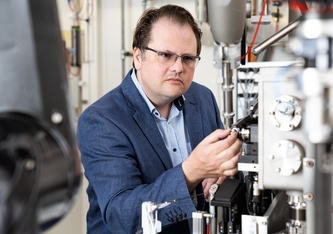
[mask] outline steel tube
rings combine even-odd
[[[233,123],[233,118],[235,114],[234,110],[233,109],[233,93],[234,85],[232,81],[232,70],[229,61],[222,61],[222,72],[223,78],[222,89],[223,93],[224,109],[223,114],[224,120],[224,124],[225,128],[230,128]]]
[[[302,17],[299,17],[299,18],[295,20],[279,31],[267,39],[256,46],[252,48],[252,52],[254,55],[258,55],[268,47],[270,46],[288,34],[298,26],[300,22],[300,18]]]

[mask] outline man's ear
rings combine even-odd
[[[135,47],[133,51],[133,59],[134,65],[136,70],[140,70],[141,68],[142,59],[141,56],[141,50],[137,47]]]

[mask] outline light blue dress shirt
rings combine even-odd
[[[137,78],[135,73],[135,69],[133,68],[132,76],[131,77],[135,85],[143,98],[147,104],[160,132],[163,139],[166,147],[168,151],[174,167],[183,162],[189,155],[192,150],[188,133],[184,119],[184,115],[183,111],[184,107],[184,96],[178,97],[173,103],[169,115],[168,119],[163,118],[155,107],[148,98],[144,92]]]

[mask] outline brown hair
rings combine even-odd
[[[165,5],[159,8],[150,8],[145,11],[142,15],[137,24],[133,37],[133,45],[132,43],[133,50],[136,46],[143,52],[148,45],[150,40],[151,32],[153,24],[157,22],[160,18],[166,17],[171,20],[175,21],[177,23],[182,26],[185,25],[189,25],[192,29],[195,35],[197,43],[197,55],[199,55],[201,51],[201,42],[202,32],[195,21],[192,15],[184,8],[176,5],[172,5],[168,4],[170,5]]]

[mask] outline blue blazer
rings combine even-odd
[[[160,203],[190,196],[183,173],[181,164],[173,168],[170,157],[153,117],[146,103],[135,86],[131,78],[132,69],[118,87],[108,93],[85,110],[79,118],[77,132],[78,142],[82,161],[85,171],[85,175],[89,182],[87,190],[90,206],[87,216],[87,232],[91,234],[117,233],[128,233],[132,234],[141,229],[141,206],[143,202],[148,201]],[[190,139],[192,150],[196,147],[205,137],[218,128],[223,128],[219,111],[214,96],[208,88],[193,82],[188,90],[184,95],[185,101],[184,116]],[[187,219],[192,218],[192,212],[197,210],[190,197],[158,210],[158,218],[162,223],[162,233],[189,233]],[[204,209],[204,196],[199,196],[197,209]],[[202,193],[202,184],[196,187],[197,194]]]

